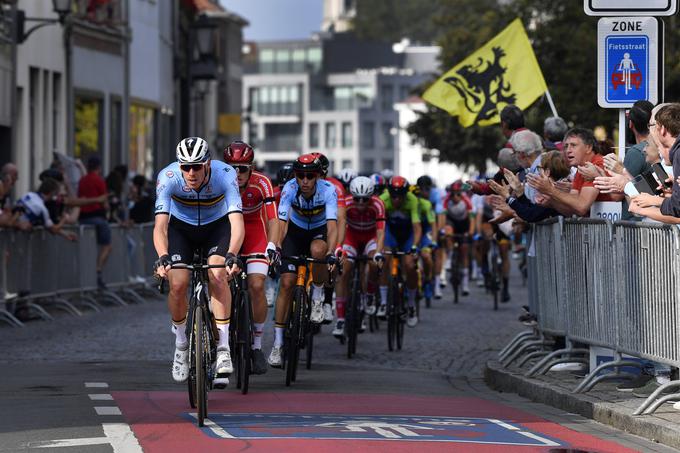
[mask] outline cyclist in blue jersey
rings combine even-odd
[[[324,260],[332,267],[338,262],[335,253],[338,235],[337,226],[338,200],[334,185],[322,179],[322,168],[320,160],[315,155],[307,154],[299,157],[294,163],[295,178],[287,182],[282,191],[278,214],[282,226],[278,229],[279,237],[272,241],[282,249],[282,256],[280,286],[275,309],[275,341],[268,362],[273,367],[281,367],[281,348],[296,276],[296,266],[284,257],[305,255],[320,260]],[[322,304],[324,300],[324,285],[328,279],[328,267],[314,263],[312,270],[313,277],[310,320],[315,323],[321,323],[324,318]]]
[[[245,235],[240,195],[235,170],[223,162],[211,160],[207,143],[203,138],[191,137],[182,140],[176,148],[177,161],[160,171],[157,181],[157,197],[155,209],[154,245],[159,257],[156,272],[160,277],[169,277],[169,287],[168,304],[176,337],[172,376],[177,383],[187,381],[189,370],[188,341],[186,335],[187,291],[190,281],[190,271],[182,269],[169,269],[173,263],[191,264],[195,250],[201,249],[209,264],[224,264],[225,268],[210,269],[208,273],[212,310],[214,314],[219,332],[216,359],[216,370],[219,378],[224,378],[233,371],[229,348],[229,325],[231,309],[231,296],[227,280],[240,271],[237,256]]]
[[[444,230],[446,223],[444,202],[444,196],[441,189],[435,186],[431,177],[427,175],[423,175],[417,179],[417,184],[420,189],[422,197],[428,199],[432,204],[436,218],[436,227],[438,231],[438,239],[441,240],[444,236]],[[444,265],[445,251],[445,247],[438,247],[434,253],[434,268],[433,272],[434,278],[434,295],[436,299],[441,299],[442,295],[442,286],[445,286],[445,278],[443,281],[440,276]]]

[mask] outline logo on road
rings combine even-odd
[[[539,447],[560,446],[559,442],[542,434],[527,431],[524,427],[495,419],[451,417],[411,416],[383,416],[300,414],[210,414],[210,422],[204,430],[212,436],[228,439],[310,439],[379,440],[472,443],[533,446]]]

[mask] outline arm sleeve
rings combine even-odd
[[[225,199],[227,206],[227,214],[238,212],[242,212],[242,202],[236,175],[236,171],[229,167],[225,173],[225,180],[226,188]]]
[[[170,214],[171,195],[171,191],[170,182],[163,171],[161,171],[158,176],[157,180],[156,191],[155,214]]]
[[[291,208],[293,199],[295,195],[296,190],[290,185],[286,184],[282,190],[279,204],[278,209],[278,218],[283,221],[289,221],[289,212]]]
[[[326,220],[337,220],[337,216],[338,208],[339,201],[337,192],[331,188],[331,190],[327,190],[326,193],[325,206],[326,216]],[[343,208],[344,206],[344,198],[343,200]]]
[[[264,206],[266,218],[268,220],[272,220],[277,218],[277,214],[274,193],[270,178],[263,176],[262,177],[260,186],[263,192],[264,200]]]
[[[337,200],[337,206],[338,208],[342,208],[346,207],[345,195],[341,189],[334,185],[331,186],[334,187]]]
[[[383,201],[377,197],[373,197],[373,205],[376,211],[376,228],[379,230],[385,230],[385,221],[386,217],[385,208]]]
[[[674,181],[673,186],[672,194],[670,198],[665,198],[660,207],[661,214],[669,216],[680,217],[680,185],[678,185],[677,181]],[[676,152],[673,163],[673,174],[678,176],[680,168],[680,152]]]
[[[553,209],[531,203],[526,197],[523,196],[512,200],[509,205],[522,219],[528,222],[533,223],[558,215]]]
[[[426,200],[425,201],[424,205],[425,207],[425,212],[428,223],[432,224],[435,223],[436,218],[430,202]]]
[[[410,214],[411,220],[413,224],[420,223],[419,208],[418,210],[419,204],[417,198],[412,194],[408,192],[406,200],[410,208]]]

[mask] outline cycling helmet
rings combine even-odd
[[[462,192],[463,190],[463,183],[460,181],[454,181],[450,186],[450,191],[453,192]]]
[[[353,197],[370,197],[374,192],[375,187],[373,182],[370,178],[363,176],[358,176],[351,181],[349,188],[350,192]]]
[[[418,178],[416,183],[418,187],[427,189],[432,187],[434,185],[431,177],[427,175],[423,175]]]
[[[387,180],[394,176],[394,171],[390,169],[385,169],[380,172],[380,174]]]
[[[181,140],[177,146],[176,151],[177,161],[181,164],[187,164],[204,163],[210,158],[210,154],[208,144],[205,140],[199,137],[189,137]]]
[[[224,161],[230,164],[236,164],[249,165],[253,163],[254,157],[254,150],[250,145],[242,141],[232,141],[223,152]]]
[[[283,185],[287,182],[294,177],[293,164],[292,162],[283,164],[277,173],[277,180],[279,185]]]
[[[320,173],[322,171],[322,167],[319,159],[315,156],[311,154],[305,154],[298,157],[294,163],[293,168],[294,171],[303,171],[316,172]]]
[[[345,168],[340,171],[340,172],[337,177],[344,186],[349,186],[352,180],[357,177],[357,172],[354,170],[350,168]]]
[[[409,183],[404,177],[400,176],[393,176],[388,183],[387,188],[391,196],[404,196],[408,193],[409,189]]]
[[[309,153],[314,156],[320,161],[322,172],[325,176],[327,174],[330,163],[329,159],[323,154],[318,152],[312,152],[314,153]]]
[[[379,195],[384,191],[386,183],[385,178],[381,175],[377,173],[373,173],[370,177],[374,184],[374,193],[378,195]]]

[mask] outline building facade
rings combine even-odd
[[[244,121],[245,136],[257,147],[256,161],[266,172],[275,173],[282,163],[295,159],[299,154],[317,151],[326,154],[331,162],[333,173],[348,166],[367,173],[387,168],[399,168],[399,116],[393,104],[406,98],[435,71],[438,48],[427,48],[432,57],[429,65],[409,58],[405,48],[396,50],[389,44],[361,41],[350,33],[324,33],[307,40],[285,42],[251,43],[246,45],[247,72],[243,79]]]

